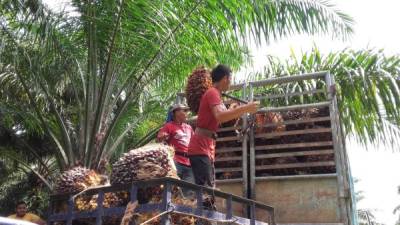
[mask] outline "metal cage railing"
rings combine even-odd
[[[95,219],[95,225],[103,225],[103,217],[112,216],[116,216],[123,217],[126,206],[104,208],[103,203],[105,193],[126,191],[130,193],[129,201],[133,202],[137,201],[139,188],[146,188],[146,187],[163,185],[163,189],[161,203],[150,204],[142,204],[134,211],[139,213],[154,212],[184,213],[196,217],[209,218],[215,220],[221,220],[225,221],[230,220],[235,223],[252,225],[275,224],[274,215],[274,208],[259,202],[248,199],[223,192],[210,188],[197,185],[176,179],[166,177],[150,180],[133,182],[132,184],[126,185],[103,187],[87,190],[84,195],[97,195],[97,206],[95,210],[91,211],[78,211],[74,210],[74,202],[71,195],[55,195],[51,197],[50,214],[48,221],[48,225],[58,222],[63,222],[67,225],[72,225],[74,220],[88,218]],[[171,199],[173,185],[174,186],[193,191],[196,195],[197,201],[196,207],[189,207],[185,205],[174,204]],[[225,209],[226,213],[222,213],[218,211],[213,211],[204,209],[203,204],[203,197],[204,193],[223,199],[226,203]],[[240,217],[233,214],[232,204],[239,203],[244,205],[249,208],[250,214],[249,218]],[[56,212],[53,205],[58,201],[64,201],[68,201],[68,206],[66,212]],[[268,216],[269,220],[264,222],[256,220],[255,209],[261,210]],[[161,218],[161,225],[170,224],[168,214],[164,214]]]

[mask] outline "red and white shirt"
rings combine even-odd
[[[158,137],[160,137],[163,133],[167,133],[168,135],[167,143],[173,147],[175,147],[174,148],[176,152],[180,152],[187,153],[190,140],[193,135],[193,130],[191,126],[185,123],[179,124],[175,122],[172,121],[167,123],[159,130]],[[188,158],[181,155],[175,154],[174,159],[175,162],[188,166],[190,166],[190,162]]]

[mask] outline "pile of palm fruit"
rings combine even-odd
[[[307,109],[292,110],[284,112],[275,112],[259,113],[255,114],[255,146],[286,144],[325,141],[332,140],[331,133],[326,132],[307,134],[302,134],[264,137],[262,134],[271,134],[280,132],[311,129],[326,128],[330,127],[330,121],[316,122],[308,122],[296,123],[295,121],[307,120],[318,117],[329,117],[329,112],[328,108],[311,108]],[[256,164],[257,166],[315,162],[334,161],[334,154],[322,154],[320,155],[292,156],[292,157],[257,159]],[[308,174],[335,173],[335,166],[318,166],[320,167],[306,168],[278,169],[260,172],[259,176],[295,175]],[[239,157],[242,155],[242,151],[226,152],[218,153],[218,149],[236,147],[240,147],[242,142],[233,140],[234,141],[223,141],[217,142],[217,159]],[[216,168],[241,168],[241,160],[225,160],[220,162],[216,162]],[[217,179],[232,179],[241,177],[241,171],[225,172],[217,173]],[[256,154],[261,154],[276,153],[286,151],[296,151],[295,149],[279,150],[257,151]],[[228,137],[237,135],[232,131],[218,132],[219,137]],[[221,128],[232,127],[236,123],[232,121],[227,123],[221,124]],[[318,150],[313,148],[301,150]],[[288,125],[284,123],[290,121]]]
[[[58,194],[63,194],[76,193],[81,192],[87,189],[102,186],[110,184],[107,176],[101,175],[94,171],[78,166],[73,168],[62,173],[55,185],[55,189]],[[80,195],[75,198],[75,208],[80,211],[94,210],[97,206],[97,195],[88,196],[84,195]],[[104,196],[104,200],[103,204],[105,208],[116,206],[120,203],[121,199],[117,197],[117,195],[113,193],[106,193]]]
[[[111,183],[106,175],[100,175],[95,171],[78,166],[63,172],[56,182],[55,190],[57,194],[64,194],[75,195],[74,202],[75,210],[80,211],[91,211],[97,209],[97,195],[85,195],[85,190],[106,185],[114,185],[129,184],[135,181],[166,177],[178,178],[173,160],[174,151],[172,147],[162,144],[151,144],[140,148],[131,150],[120,157],[113,165],[111,176]],[[163,185],[153,187],[139,188],[138,193],[138,201],[144,203],[157,203],[161,202],[163,190]],[[129,196],[128,192],[120,192],[118,193],[105,193],[104,196],[103,206],[107,208],[110,207],[117,207],[126,205],[129,200]],[[193,207],[197,204],[193,199],[184,198],[181,191],[177,186],[172,189],[172,200],[175,204],[179,204]],[[185,215],[171,214],[171,220],[172,224],[180,224],[191,225],[195,223],[195,218]],[[141,213],[135,217],[136,224],[142,223],[158,213]],[[111,224],[109,225],[119,224],[121,218],[110,218],[102,224]],[[75,224],[92,224],[93,221],[86,219],[79,219]],[[159,220],[154,220],[152,224],[159,224]],[[66,210],[66,205],[62,205],[62,211]]]

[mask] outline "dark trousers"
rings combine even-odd
[[[191,156],[189,157],[191,164],[193,173],[195,181],[196,184],[212,188],[215,188],[215,178],[214,163],[207,157],[209,156]],[[209,196],[210,195],[205,195],[207,196],[203,196],[203,207],[208,210],[216,210],[215,204],[215,199],[213,195]]]
[[[188,181],[186,182],[194,183],[194,178],[192,170],[192,168],[182,164],[175,162],[175,165],[177,170],[177,174],[181,180]],[[194,196],[193,192],[187,189],[183,188],[182,190],[184,197],[194,197]]]
[[[194,177],[195,183],[199,185],[206,186],[213,188],[215,187],[215,178],[214,163],[210,160],[208,156],[204,156],[201,155],[197,156],[191,156],[189,157]]]

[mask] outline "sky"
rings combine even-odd
[[[240,73],[252,72],[257,71],[263,67],[267,55],[274,55],[282,58],[289,57],[292,48],[297,53],[310,51],[315,44],[323,54],[332,51],[339,51],[347,47],[355,49],[372,48],[379,49],[383,48],[387,54],[400,54],[400,31],[399,27],[400,15],[399,11],[400,7],[400,0],[331,0],[330,2],[336,5],[338,9],[353,17],[355,21],[354,28],[354,35],[348,40],[344,42],[321,36],[316,37],[312,37],[305,35],[298,35],[287,38],[259,47],[254,46],[251,48],[254,62],[254,65],[250,68],[244,68]],[[352,139],[347,139],[347,146],[353,177],[360,179],[355,185],[356,191],[363,191],[366,198],[359,202],[358,207],[373,209],[378,221],[385,224],[390,225],[394,224],[397,218],[392,212],[395,207],[400,204],[400,195],[397,194],[397,186],[400,186],[400,150],[381,145],[377,146],[370,146],[368,151],[362,146],[358,144]],[[59,8],[61,4],[69,1],[67,0],[44,0],[44,2],[53,8]]]

